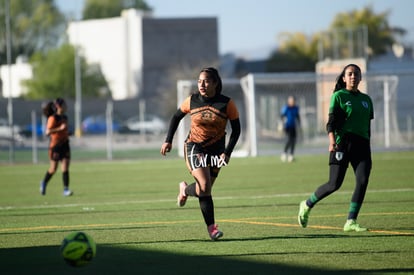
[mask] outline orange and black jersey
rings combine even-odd
[[[62,144],[69,140],[69,136],[68,127],[66,127],[66,129],[61,131],[55,132],[50,134],[50,143],[49,145],[52,149],[55,145]],[[68,124],[68,120],[66,115],[59,115],[55,114],[55,115],[50,116],[47,121],[47,129],[52,129],[60,127],[64,123]]]
[[[186,142],[193,142],[205,147],[215,144],[218,142],[224,142],[225,138],[227,121],[229,120],[231,124],[232,132],[227,146],[224,151],[227,155],[231,154],[235,146],[240,135],[240,127],[239,114],[236,106],[233,100],[226,96],[219,94],[212,98],[204,98],[198,93],[187,97],[172,118],[166,140],[166,142],[171,143],[175,132],[181,119],[187,114],[190,114],[191,118],[190,130]]]

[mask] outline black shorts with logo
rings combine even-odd
[[[186,142],[184,148],[187,167],[191,171],[196,170],[194,169],[209,167],[210,169],[210,175],[213,177],[217,177],[219,172],[220,168],[227,165],[224,160],[220,159],[220,155],[224,152],[224,145],[220,144],[223,142],[218,142],[214,144],[207,147],[204,147],[197,143],[191,142]]]
[[[338,165],[348,167],[349,163],[353,166],[362,161],[367,161],[372,164],[371,155],[370,141],[369,140],[354,134],[348,134],[344,136],[342,143],[337,145],[337,149],[333,152],[330,152],[329,161],[329,165]]]

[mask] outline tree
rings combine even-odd
[[[297,32],[299,33],[284,33],[280,36],[279,41],[280,45],[277,51],[273,52],[267,63],[267,70],[273,72],[282,72],[287,71],[291,72],[300,71],[313,71],[315,64],[317,61],[317,41],[316,36],[307,37],[304,33]]]
[[[144,0],[87,0],[83,10],[83,14],[82,16],[84,20],[89,19],[96,19],[103,18],[116,17],[120,16],[122,10],[131,8],[146,11],[151,11],[152,9],[148,6]]]
[[[28,90],[27,98],[36,99],[53,98],[60,96],[67,98],[75,98],[75,49],[72,45],[64,44],[59,49],[51,50],[47,54],[38,53],[34,54],[31,60],[33,68],[33,78],[24,83]],[[103,91],[108,91],[108,85],[99,67],[95,66],[87,65],[84,57],[80,56],[80,66],[82,89],[82,96],[89,97],[93,97],[101,95]]]
[[[368,6],[360,10],[353,10],[349,12],[337,14],[328,32],[321,32],[307,37],[304,33],[283,34],[281,39],[279,48],[273,52],[267,61],[267,69],[271,72],[296,71],[314,71],[315,65],[319,58],[318,53],[321,49],[328,54],[323,57],[338,58],[344,58],[365,57],[367,53],[374,56],[386,53],[391,47],[395,40],[393,36],[397,34],[404,34],[404,30],[400,28],[391,28],[388,23],[388,18],[389,12],[385,12],[377,14],[373,12],[372,7]],[[368,43],[369,49],[364,48],[363,40],[364,32],[365,27],[368,35]]]
[[[330,28],[331,31],[340,30],[350,30],[355,32],[362,26],[366,26],[368,33],[368,43],[369,49],[364,49],[374,56],[386,53],[391,47],[394,42],[393,29],[389,26],[388,19],[389,11],[375,14],[371,6],[367,6],[360,10],[353,10],[349,12],[337,14]],[[343,46],[340,50],[346,54],[346,46]],[[342,40],[345,40],[349,38],[343,37]],[[345,41],[342,43],[346,45]]]
[[[30,57],[37,51],[44,52],[56,46],[65,27],[65,18],[58,10],[53,0],[10,0],[10,15],[12,54],[12,62],[20,55],[24,55]],[[6,43],[5,19],[6,14],[5,7],[5,0],[1,0],[0,5],[0,63],[6,63]]]

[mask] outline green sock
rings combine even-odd
[[[357,217],[360,209],[361,208],[361,204],[356,202],[351,202],[350,205],[349,209],[348,220],[353,219],[351,220],[356,220]]]
[[[306,202],[307,206],[311,208],[319,201],[314,192],[308,199]]]

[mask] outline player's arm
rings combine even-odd
[[[64,130],[67,126],[66,122],[61,124],[60,126],[56,127],[55,128],[56,120],[54,116],[50,116],[47,121],[47,126],[45,132],[46,135],[50,135],[50,134],[58,132]]]
[[[178,127],[179,123],[184,117],[187,113],[182,112],[180,108],[179,108],[173,116],[172,116],[167,134],[165,141],[162,146],[160,152],[163,156],[164,155],[171,150],[172,146],[172,143],[174,135]]]
[[[335,135],[335,131],[340,128],[339,127],[342,123],[339,119],[339,111],[337,110],[334,111],[329,113],[329,116],[328,121],[326,127],[327,133],[328,131],[329,145],[329,152],[331,152],[335,151],[337,145],[336,142]]]
[[[239,115],[238,110],[233,100],[228,101],[227,109],[227,113],[230,123],[232,131],[229,140],[228,144],[225,149],[223,153],[225,157],[227,163],[229,159],[239,138],[241,130]]]
[[[239,118],[237,118],[233,120],[230,120],[230,123],[232,131],[230,136],[228,144],[226,147],[224,151],[224,154],[229,158],[234,149],[235,145],[236,145],[240,135],[241,131],[241,127]]]
[[[65,121],[57,127],[51,128],[47,128],[46,131],[46,135],[50,135],[50,134],[66,130],[68,126],[67,127],[67,122]]]
[[[297,109],[296,118],[298,126],[300,127],[301,123],[300,115],[300,111],[299,106]]]
[[[342,128],[345,122],[347,116],[345,111],[340,107],[336,94],[334,94],[331,99],[328,120],[326,127],[327,133],[328,131],[329,145],[329,151],[331,152],[335,151],[337,147],[335,133]]]

